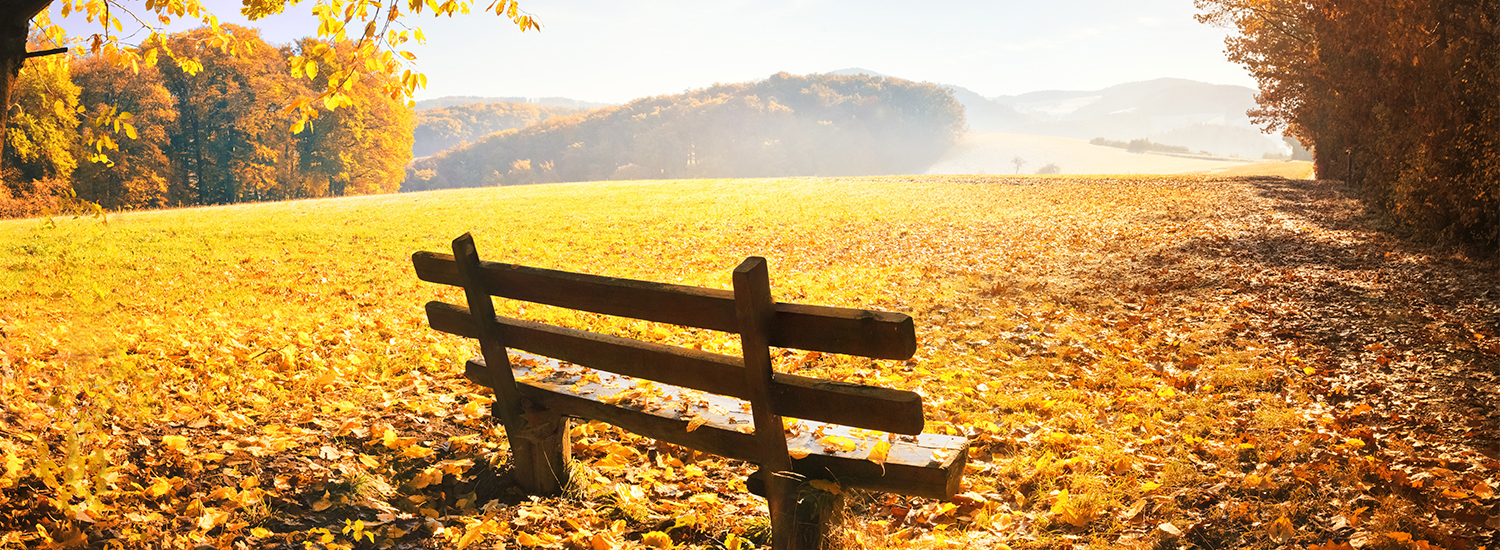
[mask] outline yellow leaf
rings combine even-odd
[[[707,418],[700,415],[692,418],[689,422],[686,428],[686,432],[692,432],[703,425],[707,422]]]
[[[887,441],[878,441],[872,448],[866,459],[872,462],[883,466],[887,459],[891,444]]]
[[[590,541],[590,550],[614,550],[618,547],[615,542],[610,538],[602,534],[595,533]]]
[[[267,529],[260,527],[255,527],[250,530],[252,536],[258,538],[265,538],[270,536],[274,533]]]
[[[808,482],[810,486],[818,490],[836,495],[842,494],[842,489],[839,483],[831,481],[815,479]]]
[[[788,450],[789,456],[793,459],[801,459],[806,457],[810,454],[810,450],[803,448],[792,448]]]
[[[1067,490],[1063,490],[1059,492],[1052,508],[1052,512],[1065,522],[1076,527],[1083,527],[1093,521],[1096,515],[1093,507],[1078,504],[1071,499]]]
[[[1386,532],[1385,535],[1390,538],[1398,542],[1405,542],[1411,540],[1411,534],[1404,532]]]
[[[409,458],[421,458],[433,455],[435,451],[429,448],[424,447],[420,445],[411,445],[402,449],[401,456]]]
[[[197,522],[199,528],[206,531],[223,524],[231,514],[227,511],[210,508],[207,508]]]
[[[184,436],[174,435],[167,435],[162,437],[162,444],[170,450],[181,451],[187,447],[187,441]]]
[[[539,546],[543,544],[541,540],[531,534],[524,532],[518,532],[516,539],[517,544],[524,546]]]
[[[157,478],[153,484],[145,489],[147,495],[154,498],[162,496],[172,490],[172,485],[166,478]]]
[[[487,526],[491,525],[491,521],[487,520],[479,524],[470,527],[458,541],[457,546],[460,549],[465,548],[477,541],[488,531]]]
[[[660,531],[651,531],[642,536],[641,543],[647,546],[662,549],[673,548],[673,541],[669,535]]]
[[[1295,529],[1287,517],[1282,517],[1268,526],[1268,534],[1273,541],[1278,544],[1284,544],[1293,538],[1296,533]]]
[[[1142,492],[1150,492],[1160,488],[1162,484],[1154,482],[1146,482],[1141,485]]]
[[[818,441],[825,451],[830,452],[852,452],[857,448],[857,444],[852,440],[846,437],[840,436],[827,436],[822,438]]]

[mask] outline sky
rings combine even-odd
[[[417,69],[427,74],[428,87],[416,93],[419,100],[453,95],[555,97],[618,104],[640,97],[678,93],[719,83],[751,82],[782,71],[797,74],[820,73],[855,67],[912,80],[961,86],[988,97],[1044,90],[1094,90],[1121,83],[1167,77],[1254,87],[1254,79],[1223,56],[1226,30],[1195,22],[1193,0],[909,1],[845,0],[521,0],[521,7],[539,20],[543,29],[522,33],[506,19],[479,12],[447,19],[424,15],[410,22],[424,31],[428,43],[414,48]],[[207,1],[221,21],[259,26],[268,42],[285,43],[316,32],[309,1],[287,8],[286,13],[247,24],[238,14],[238,0]],[[78,21],[64,24],[74,33],[93,30]],[[489,2],[477,0],[476,12]]]

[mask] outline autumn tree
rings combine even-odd
[[[286,72],[279,52],[261,40],[256,30],[226,24],[222,29],[232,37],[237,49],[228,53],[206,45],[215,31],[200,29],[171,36],[164,45],[184,55],[161,65],[164,83],[174,99],[179,117],[175,132],[170,135],[177,171],[176,193],[179,202],[194,204],[222,204],[284,196],[279,169],[292,140],[281,106],[293,99],[292,77]],[[198,61],[186,61],[189,55]]]
[[[404,166],[412,159],[413,131],[416,123],[413,111],[406,103],[383,93],[384,84],[391,76],[375,71],[368,71],[355,78],[347,93],[354,99],[353,103],[309,122],[297,136],[299,166],[303,171],[303,180],[309,196],[336,196],[396,192],[405,176]],[[333,44],[313,39],[306,39],[298,43],[296,53],[302,57],[332,49],[335,55],[352,56],[354,52],[348,44]],[[314,89],[328,85],[316,77],[311,83]],[[297,75],[299,70],[294,67],[291,74]]]
[[[74,61],[73,79],[80,89],[80,103],[84,110],[83,131],[105,133],[94,140],[96,149],[74,174],[73,187],[80,197],[111,209],[166,206],[169,202],[170,178],[177,170],[167,150],[169,136],[178,132],[176,107],[156,67],[143,67],[138,73],[97,56],[86,56]],[[89,124],[88,120],[114,120],[121,111],[133,114],[121,124],[130,124],[123,139],[114,139],[102,128]]]
[[[66,186],[65,182],[78,166],[79,149],[77,145],[78,105],[79,89],[70,79],[70,60],[65,56],[50,56],[31,60],[14,83],[17,102],[10,107],[9,128],[4,137],[5,146],[0,155],[5,191],[10,199],[23,202],[39,194],[48,194]],[[15,207],[21,210],[10,214],[29,214],[32,208]]]
[[[1398,224],[1444,238],[1500,244],[1500,147],[1500,73],[1500,0],[1314,0],[1299,2],[1264,0],[1197,0],[1201,21],[1231,27],[1239,32],[1228,39],[1229,59],[1245,65],[1259,82],[1258,108],[1251,116],[1271,129],[1280,129],[1311,148],[1318,177],[1348,180],[1361,186],[1368,198]]]
[[[192,63],[191,55],[172,48],[163,38],[165,26],[179,19],[195,19],[204,22],[206,43],[228,54],[237,51],[234,32],[226,30],[199,0],[135,2],[131,0],[0,0],[0,105],[0,128],[7,128],[14,86],[28,55],[26,40],[33,25],[55,41],[66,40],[60,27],[53,24],[47,10],[54,5],[62,18],[76,13],[100,25],[100,31],[83,39],[91,54],[104,54],[111,62],[130,67],[151,66],[164,57]],[[420,28],[409,26],[411,18],[426,11],[437,17],[467,14],[480,6],[468,0],[406,1],[331,0],[314,4],[309,11],[319,19],[316,36],[334,42],[351,42],[354,54],[345,59],[332,55],[301,58],[289,66],[315,66],[326,76],[326,86],[312,96],[299,97],[282,106],[297,114],[300,123],[317,116],[319,107],[330,110],[355,102],[344,85],[359,72],[373,70],[393,77],[382,82],[383,91],[391,98],[410,97],[416,88],[423,85],[426,77],[408,67],[417,57],[405,48],[425,40]],[[520,10],[517,0],[494,0],[482,9],[508,19],[522,31],[541,28],[530,15]],[[252,22],[282,12],[296,0],[245,0],[240,12]],[[145,36],[138,46],[121,42],[121,36]],[[126,22],[138,32],[124,33]]]

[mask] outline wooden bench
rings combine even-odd
[[[909,360],[916,348],[912,318],[896,313],[773,302],[764,258],[750,257],[734,270],[732,291],[579,274],[479,260],[471,235],[466,234],[453,241],[453,255],[418,251],[412,259],[421,280],[465,288],[467,307],[435,301],[425,304],[430,326],[438,331],[479,339],[482,355],[466,363],[466,377],[496,391],[493,412],[506,427],[517,482],[532,495],[558,494],[568,481],[568,417],[597,420],[666,442],[755,464],[759,467],[746,486],[768,500],[774,549],[817,547],[825,540],[829,512],[843,505],[835,496],[833,506],[798,506],[799,484],[814,480],[833,480],[841,485],[946,500],[958,491],[969,445],[965,438],[924,433],[921,397],[912,392],[772,372],[771,346],[885,359]],[[496,316],[491,295],[570,309],[740,334],[742,356],[736,357]],[[512,361],[507,348],[528,351]]]

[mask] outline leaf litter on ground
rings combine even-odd
[[[474,345],[426,329],[420,304],[450,292],[416,282],[407,257],[415,250],[444,250],[450,237],[474,228],[486,259],[726,289],[728,269],[748,254],[769,257],[778,300],[909,312],[917,321],[920,352],[909,362],[883,362],[788,350],[776,357],[780,368],[812,376],[914,390],[924,395],[929,431],[967,435],[974,442],[962,492],[949,502],[854,491],[839,544],[851,548],[968,546],[1002,548],[1122,547],[1493,548],[1500,523],[1500,420],[1496,411],[1500,314],[1495,262],[1391,237],[1343,184],[1268,178],[1015,178],[921,177],[566,184],[111,215],[107,224],[84,220],[0,222],[0,382],[0,547],[75,546],[139,548],[349,547],[735,548],[766,543],[765,504],[743,490],[750,467],[588,422],[573,426],[574,482],[561,498],[529,498],[505,480],[505,433],[487,415],[492,398],[460,376]],[[723,335],[506,302],[502,314],[735,354],[738,343]]]

